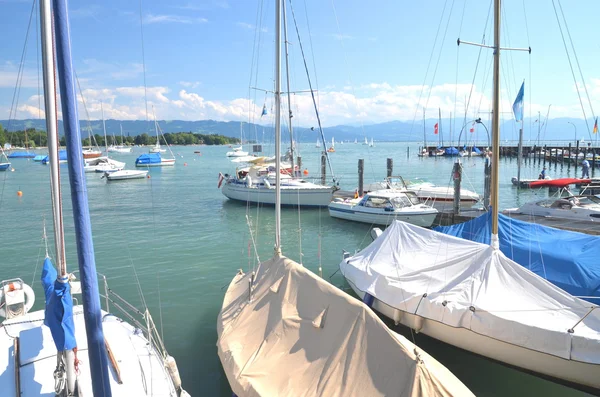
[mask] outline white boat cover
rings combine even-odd
[[[392,307],[452,326],[465,328],[482,335],[529,349],[554,355],[569,360],[600,364],[600,310],[596,305],[576,298],[506,257],[502,252],[487,245],[458,238],[395,220],[384,233],[363,250],[340,264],[341,272],[359,289],[368,293]]]
[[[233,392],[240,396],[471,396],[471,392],[452,374],[434,359],[401,336],[391,331],[366,305],[313,274],[300,265],[284,257],[276,257],[261,264],[256,273],[252,298],[249,303],[249,282],[251,274],[238,273],[228,288],[218,320],[218,353]]]

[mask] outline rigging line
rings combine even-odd
[[[437,25],[438,26],[435,37],[433,46],[430,55],[428,62],[428,66],[427,66],[425,74],[417,102],[417,106],[415,110],[411,127],[409,131],[409,135],[412,135],[412,131],[416,120],[418,111],[419,111],[419,107],[424,108],[421,104],[421,99],[424,91],[427,78],[437,43],[439,35],[440,30],[442,25],[443,18],[447,6],[448,0],[445,0],[444,6],[439,22]]]
[[[7,127],[7,131],[11,131],[10,130],[12,120],[16,118],[17,109],[19,98],[24,72],[24,67],[25,59],[27,51],[27,45],[29,34],[29,32],[34,12],[36,3],[37,2],[33,0],[28,23],[26,31],[25,39],[21,56],[19,67],[17,74],[17,80],[15,84],[15,89],[13,93],[13,97],[9,114],[9,118]],[[13,114],[13,109],[14,111],[14,117]]]
[[[587,97],[591,112],[592,112],[592,116],[595,120],[595,116],[591,101],[582,71],[578,58],[576,51],[570,32],[566,18],[564,14],[560,0],[557,0],[561,14],[563,18],[565,26],[565,29],[567,32],[571,46],[582,81],[583,86]],[[587,126],[587,119],[586,124]]]
[[[584,117],[590,140],[592,140],[591,132],[589,126],[587,122],[587,116],[583,104],[579,88],[573,68],[570,55],[568,51],[567,45],[565,39],[560,21],[554,0],[552,0],[552,3],[554,10],[557,22],[563,43],[565,51],[567,55],[568,60],[574,82],[580,104]]]
[[[440,46],[438,56],[434,70],[431,80],[431,84],[429,88],[429,91],[426,102],[425,107],[427,107],[430,99],[433,88],[433,86],[439,65],[439,64],[443,50],[443,44],[445,41],[452,14],[454,6],[455,0],[452,0],[452,3],[449,12],[442,40],[441,39]],[[416,111],[415,116],[416,118]],[[443,142],[443,137],[442,140]]]
[[[305,15],[308,33],[310,48],[313,67],[313,73],[315,77],[315,85],[317,92],[317,106],[320,106],[320,100],[319,89],[318,78],[317,74],[316,67],[314,52],[312,40],[312,36],[309,21],[307,7],[306,0],[304,0],[304,5]]]
[[[37,45],[36,46],[37,52],[36,50],[37,68],[37,79],[38,83],[37,87],[38,105],[38,118],[42,120],[41,111],[41,85],[40,72],[41,66],[40,66],[41,40],[36,40]],[[35,12],[36,16],[36,37],[41,37],[39,31],[39,14]],[[38,0],[34,0],[34,8],[37,1]],[[41,140],[40,145],[41,147]]]
[[[260,31],[262,24],[262,10],[263,2],[262,0],[257,8],[255,20],[255,28],[253,42],[251,62],[250,74],[248,90],[249,103],[252,98],[252,82],[254,75],[254,66],[255,58],[256,56],[257,70],[258,72],[258,63],[260,40]],[[252,116],[252,108],[250,105],[248,108],[249,113],[248,117],[248,121],[254,120]],[[256,104],[256,92],[254,92],[254,98],[253,100]],[[257,78],[256,76],[254,86],[256,86]]]
[[[300,37],[298,25],[296,20],[295,13],[293,8],[292,1],[290,0],[290,9],[294,23],[296,32],[297,34],[299,47],[301,52],[304,66],[312,99],[322,141],[325,149],[326,145],[324,134],[320,117],[317,105],[315,98],[315,94],[312,85],[306,60],[304,53],[303,46]],[[334,184],[335,185],[337,181],[336,180],[331,162],[326,150],[325,151],[326,161],[327,161]]]
[[[531,139],[531,134],[533,129],[532,118],[532,95],[533,89],[532,72],[532,68],[531,55],[529,58],[529,117],[530,141]],[[525,4],[525,0],[522,0],[523,11],[525,22],[527,41],[528,47],[531,47],[529,34],[528,23],[526,8]]]
[[[148,131],[150,130],[149,125],[150,125],[149,120],[148,106],[147,89],[146,69],[145,60],[144,34],[143,25],[143,11],[142,4],[143,0],[140,0],[139,3],[140,27],[141,42],[142,58],[142,66],[144,89],[145,113]]]
[[[513,56],[513,51],[506,51],[505,54],[507,53],[508,56],[504,56],[504,59],[506,59],[506,63],[510,64],[510,68],[506,64],[508,76],[512,70],[512,80],[505,80],[509,83],[505,84],[508,88],[511,81],[513,85],[511,89],[506,91],[509,93],[509,98],[512,98],[510,91],[518,90],[518,84],[516,79],[516,75],[514,67]],[[505,4],[506,3],[502,3],[502,10],[501,8],[502,16],[502,22],[503,26],[502,30],[504,37],[503,39],[507,44],[509,48],[512,47],[510,41],[510,37],[508,25],[508,18],[506,17]]]
[[[455,85],[454,108],[454,114],[457,115],[457,103],[458,81],[459,60],[460,58],[460,46],[457,46],[456,59]],[[460,23],[459,28],[459,37],[460,37],[462,30],[464,20],[464,16],[466,8],[466,0],[463,3],[463,9],[461,15]],[[456,117],[452,120],[453,126],[453,130],[456,131]]]

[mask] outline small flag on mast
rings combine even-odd
[[[267,115],[266,103],[265,105],[264,103],[261,115],[261,117]]]
[[[438,124],[437,122],[434,126],[434,134],[438,134]]]
[[[471,128],[470,127],[470,131],[472,134],[475,130],[475,122],[473,122]]]
[[[594,134],[598,133],[598,118],[596,118],[595,123],[593,128],[593,132]]]
[[[515,116],[515,120],[518,122],[523,121],[523,117],[524,103],[523,104],[524,96],[524,82],[523,82],[513,105],[513,112]]]

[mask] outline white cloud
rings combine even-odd
[[[189,88],[193,88],[191,89],[198,87],[201,83],[198,81],[192,81],[194,82],[188,81],[180,81],[179,84],[184,87]]]
[[[337,40],[349,40],[354,39],[354,37],[350,35],[344,34],[336,33],[331,36]]]
[[[245,29],[253,30],[256,28],[255,25],[244,22],[237,22],[236,25]],[[261,27],[260,31],[264,33],[268,32],[268,29],[264,27]]]
[[[200,17],[193,17],[177,15],[161,14],[162,15],[147,14],[144,18],[144,24],[169,23],[191,24],[196,23],[207,23],[208,19]]]

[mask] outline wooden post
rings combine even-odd
[[[570,170],[571,160],[572,150],[572,146],[571,142],[569,142],[568,147],[569,159],[568,157],[567,164],[567,169]]]
[[[462,167],[459,159],[458,158],[454,165],[453,173],[454,189],[453,214],[458,216],[460,213],[460,205],[461,187],[462,171]]]
[[[407,150],[407,158],[411,157],[410,156],[410,148],[408,145]]]
[[[391,177],[393,174],[393,159],[389,158],[387,160],[387,177]]]
[[[574,160],[575,174],[577,174],[578,159],[579,149],[579,140],[577,140],[576,145],[576,150],[574,158]],[[573,158],[572,156],[571,158]]]
[[[326,157],[326,153],[324,152],[322,152],[321,161],[321,184],[324,185],[326,184],[326,161],[327,163]]]
[[[543,162],[543,166],[546,166],[546,154],[548,153],[547,150],[547,145],[544,145],[544,151]]]
[[[594,175],[595,166],[596,158],[596,151],[594,147],[592,150],[592,172],[591,176],[593,179]]]
[[[487,211],[489,210],[490,202],[490,194],[491,172],[491,165],[488,157],[486,157],[484,165],[484,198],[483,205],[485,210]]]
[[[538,151],[537,145],[534,145],[533,148],[533,161],[535,165],[535,162],[537,156],[538,158],[537,153],[537,149]]]
[[[359,159],[358,162],[358,194],[361,198],[364,194],[364,159]]]
[[[299,171],[295,172],[296,176],[300,177],[303,175],[302,172],[302,158],[301,156],[297,156],[297,160],[296,165],[297,163],[298,170]]]

